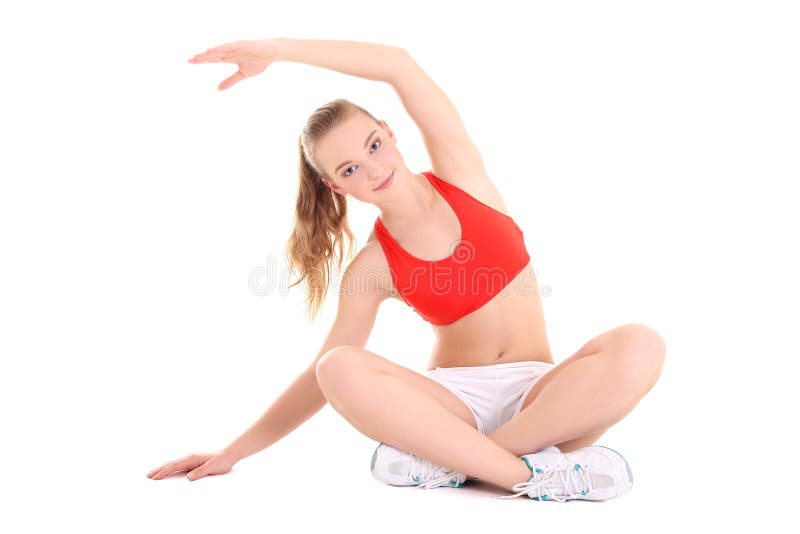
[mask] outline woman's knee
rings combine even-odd
[[[654,384],[660,375],[664,364],[666,352],[666,345],[661,335],[649,326],[638,324],[625,325],[623,341],[620,345],[619,354],[624,361],[624,368],[635,376],[646,376],[646,379]]]
[[[349,375],[355,365],[362,363],[364,354],[362,349],[354,346],[344,345],[335,347],[326,352],[317,362],[315,370],[318,383],[322,384],[323,381],[337,380],[337,378]]]

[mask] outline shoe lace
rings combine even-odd
[[[573,466],[560,468],[550,467],[544,469],[537,467],[534,463],[534,470],[531,478],[527,481],[516,484],[512,489],[518,493],[506,496],[497,496],[491,497],[504,499],[513,498],[526,494],[541,500],[553,500],[564,503],[569,498],[579,498],[586,495],[593,490],[591,478],[582,466],[577,463]]]
[[[466,475],[458,473],[444,467],[433,464],[430,460],[414,455],[413,456],[410,472],[410,476],[417,482],[423,481],[412,489],[428,489],[441,486],[446,484],[455,487],[460,487],[466,479]]]

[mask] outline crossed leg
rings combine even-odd
[[[649,327],[638,324],[626,324],[608,331],[590,340],[576,353],[546,374],[528,394],[520,413],[487,437],[480,433],[471,412],[457,396],[435,381],[359,347],[343,346],[331,350],[320,359],[316,368],[318,384],[333,408],[362,433],[369,437],[426,458],[434,463],[513,491],[513,485],[529,479],[529,470],[518,457],[555,444],[564,452],[591,445],[611,426],[628,414],[657,381],[664,361],[665,345],[660,335]]]
[[[543,376],[529,392],[519,413],[489,435],[491,439],[513,453],[521,455],[555,444],[564,453],[594,444],[608,428],[626,416],[655,384],[662,370],[666,349],[662,337],[649,327],[638,324],[627,324],[612,329],[590,340],[574,354]]]

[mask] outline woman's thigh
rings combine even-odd
[[[356,346],[341,346],[330,350],[320,358],[316,368],[318,380],[335,380],[339,377],[352,376],[352,369],[368,369],[386,373],[397,378],[434,398],[446,409],[477,430],[478,426],[473,413],[461,399],[444,386],[432,379],[411,369],[395,363],[371,351]]]

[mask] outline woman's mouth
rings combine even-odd
[[[385,189],[386,188],[390,185],[393,180],[394,170],[387,179],[378,187],[373,190],[377,190],[376,191]]]

